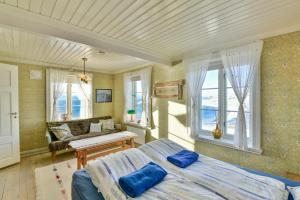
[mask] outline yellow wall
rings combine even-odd
[[[36,66],[24,64],[17,64],[19,69],[19,106],[20,140],[20,145],[21,151],[31,150],[32,149],[46,147],[47,143],[45,139],[45,132],[46,110],[46,97],[45,74],[46,69],[40,66]],[[43,73],[42,80],[29,80],[29,74],[31,69],[42,70]]]
[[[114,102],[114,118],[116,122],[120,123],[123,121],[124,101],[123,85],[123,81],[122,74],[116,74],[114,77],[114,90],[113,94]]]
[[[154,125],[148,136],[148,140],[157,138],[166,137],[170,138],[187,147],[195,150],[201,153],[215,158],[255,169],[258,169],[280,175],[284,175],[288,171],[300,173],[299,159],[300,149],[300,63],[300,32],[298,32],[266,39],[265,38],[261,61],[261,85],[262,145],[264,151],[262,155],[258,155],[215,145],[205,142],[197,141],[195,142],[186,136],[186,111],[185,100],[170,100],[153,98],[152,107],[153,121]],[[159,65],[155,65],[153,69],[153,83],[158,82],[163,82],[185,78],[184,67],[180,64],[174,67],[168,67]],[[118,73],[115,77],[115,89],[121,93],[123,87],[122,80],[122,75]],[[115,112],[115,118],[121,118],[119,112]],[[117,107],[122,107],[119,102]]]
[[[47,147],[47,143],[45,138],[45,134],[46,126],[45,128],[46,118],[46,71],[45,67],[33,65],[16,63],[10,63],[8,64],[18,65],[19,73],[19,105],[20,137],[20,148],[21,152],[41,148]],[[94,116],[104,116],[106,115],[113,116],[113,103],[95,103],[95,89],[113,89],[114,83],[113,75],[100,73],[93,73],[93,88]],[[30,80],[29,72],[34,69],[41,70],[43,74],[42,80]]]
[[[112,102],[102,103],[96,103],[96,99],[95,92],[96,89],[112,89],[113,94],[114,94],[113,85],[114,87],[114,82],[113,75],[107,74],[97,73],[93,73],[93,101],[94,103],[93,108],[93,112],[94,116],[112,116],[113,114],[113,108],[114,96]]]

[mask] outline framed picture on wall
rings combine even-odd
[[[112,89],[96,89],[96,103],[99,103],[112,102]]]
[[[171,81],[172,82],[156,83],[154,85],[154,97],[161,98],[176,98],[179,100],[181,100],[183,96],[183,90],[184,80],[182,79],[183,80]]]

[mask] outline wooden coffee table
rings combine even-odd
[[[101,136],[78,140],[70,142],[69,146],[70,146],[75,149],[75,153],[77,160],[77,169],[81,169],[81,166],[85,167],[87,163],[88,160],[90,160],[112,153],[124,150],[131,148],[134,148],[134,139],[137,135],[134,133],[126,131],[122,131],[124,132],[120,132]]]

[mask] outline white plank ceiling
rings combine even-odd
[[[128,54],[146,59],[167,63],[198,51],[214,50],[225,47],[238,41],[248,42],[252,40],[270,36],[284,32],[300,30],[300,0],[295,0],[0,0],[0,12],[11,16],[18,15],[27,19],[40,18],[58,29],[67,28],[76,35],[81,29],[86,38],[91,37],[89,41],[95,40],[110,41],[112,46],[117,44],[114,50],[125,53],[123,47],[128,47]],[[17,20],[4,20],[0,21],[9,25],[20,25]],[[32,30],[36,30],[31,25],[27,27]],[[88,41],[88,39],[80,38],[80,41]],[[55,57],[56,61],[62,57]],[[49,31],[49,34],[58,32]],[[72,49],[72,44],[67,48]],[[141,52],[140,56],[135,52]],[[40,29],[40,32],[47,32]]]
[[[0,26],[0,60],[4,61],[8,61],[38,64],[47,66],[66,67],[82,68],[83,64],[82,57],[88,57],[87,66],[88,69],[101,72],[112,73],[123,71],[129,68],[144,65],[148,63],[147,61],[137,58],[125,55],[105,51],[94,48],[90,46],[62,39],[29,32],[10,27]]]

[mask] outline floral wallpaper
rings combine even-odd
[[[296,32],[266,39],[265,38],[263,52],[261,60],[261,89],[262,97],[261,101],[262,111],[262,143],[264,151],[264,155],[268,158],[270,171],[274,170],[283,173],[286,171],[291,171],[300,174],[300,164],[299,160],[300,146],[300,66],[300,32]],[[277,159],[280,163],[276,162]]]

